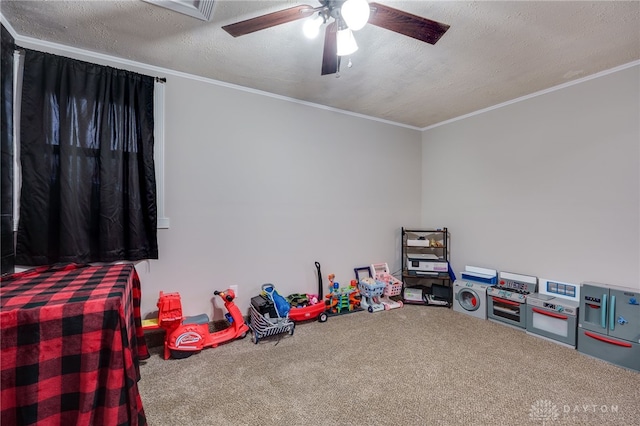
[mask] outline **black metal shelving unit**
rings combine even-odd
[[[450,242],[449,233],[446,227],[442,228],[406,228],[402,227],[402,251],[401,255],[403,288],[402,299],[404,303],[452,307],[452,279],[449,272]],[[422,297],[417,296],[421,291]]]

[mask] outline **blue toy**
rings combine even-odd
[[[291,306],[287,300],[277,292],[272,284],[262,284],[262,290],[265,294],[273,303],[277,313],[279,317],[284,318],[288,317]]]

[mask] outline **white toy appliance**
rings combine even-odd
[[[487,288],[497,282],[497,271],[489,269],[470,266],[466,266],[465,271],[461,273],[461,279],[454,280],[453,289],[454,294],[453,307],[454,311],[469,315],[476,318],[483,319],[487,319]]]
[[[577,338],[577,327],[580,287],[574,284],[560,282],[541,278],[539,282],[539,292],[529,294],[526,300],[527,309],[526,322],[526,333],[549,340],[575,349]]]
[[[537,277],[501,271],[498,274],[498,282],[487,289],[487,319],[523,330],[526,329],[526,299],[528,294],[537,292],[538,281]]]

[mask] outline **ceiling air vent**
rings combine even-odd
[[[208,21],[211,19],[213,12],[214,0],[142,0],[148,3],[152,4],[172,10],[176,12],[191,16],[204,21]]]

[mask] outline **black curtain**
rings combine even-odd
[[[13,163],[14,159],[13,144],[13,67],[14,61],[13,57],[15,48],[14,39],[9,33],[4,26],[1,26],[1,67],[0,72],[1,88],[1,116],[0,120],[1,134],[0,180],[1,188],[0,195],[1,217],[1,234],[0,238],[1,254],[1,274],[13,273],[15,258],[13,224],[14,220],[13,215],[13,181]]]
[[[64,262],[110,262],[120,260],[158,259],[156,191],[153,151],[153,100],[154,78],[134,73],[26,49],[25,57],[21,114],[21,149],[22,183],[16,253],[16,264],[37,265]]]

